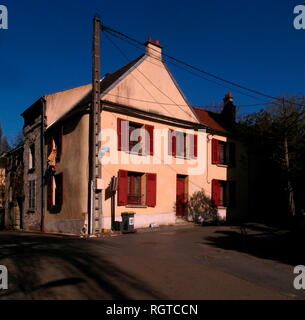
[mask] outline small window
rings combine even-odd
[[[58,163],[59,163],[62,155],[63,149],[62,145],[63,135],[63,127],[61,126],[55,130],[55,128],[48,138],[48,162],[49,166],[55,166],[57,162]]]
[[[118,148],[118,151],[125,151],[140,155],[154,155],[154,127],[150,125],[145,125],[138,123],[132,122],[118,118],[117,121]]]
[[[236,183],[233,181],[229,181],[213,180],[212,183],[212,200],[213,204],[217,207],[226,207],[231,209],[235,208],[236,204]]]
[[[219,163],[223,165],[227,165],[229,164],[228,153],[228,144],[224,142],[219,142]]]
[[[36,200],[36,184],[35,180],[31,180],[30,182],[29,180],[29,210],[35,210],[36,204],[35,206]]]
[[[143,125],[141,124],[130,122],[129,123],[129,151],[140,155],[144,153],[143,147],[144,147],[144,141],[142,141],[142,137],[143,133],[142,134],[141,130],[143,127]],[[143,144],[143,146],[141,145],[141,141]]]
[[[142,179],[144,175],[140,173],[129,172],[128,175],[128,189],[127,200],[128,204],[133,205],[140,205],[144,204],[144,196],[142,188],[143,182],[142,184]]]
[[[212,164],[228,166],[233,167],[236,165],[236,152],[235,145],[234,143],[230,143],[213,139],[212,142]]]
[[[168,142],[169,154],[175,157],[183,158],[186,159],[193,158],[197,158],[198,148],[198,137],[195,135],[193,135],[181,132],[170,130],[169,129],[168,138],[169,136]]]
[[[47,193],[48,191],[48,210],[53,213],[56,213],[60,211],[63,203],[63,174],[61,173],[50,177],[49,180]]]
[[[29,170],[35,170],[35,146],[33,143],[29,148]]]

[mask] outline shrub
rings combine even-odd
[[[189,199],[187,205],[188,210],[190,215],[191,215],[194,222],[197,223],[203,224],[204,223],[214,223],[218,221],[218,218],[217,209],[213,204],[211,199],[205,194],[204,190],[200,190],[202,191],[195,192]]]

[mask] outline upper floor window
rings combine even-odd
[[[168,137],[168,141],[169,155],[171,155],[175,157],[178,157],[188,159],[192,159],[197,158],[198,154],[198,136],[182,132],[175,131],[173,130],[169,130]]]
[[[29,150],[29,170],[34,170],[35,168],[35,144],[31,144],[33,145],[30,145]]]
[[[212,164],[218,165],[222,165],[234,167],[236,164],[236,149],[235,144],[217,140],[218,139],[213,139],[212,142]]]
[[[47,138],[48,146],[48,162],[49,166],[55,166],[60,160],[62,153],[63,149],[62,146],[63,128],[62,126],[54,130],[49,134],[48,140]]]
[[[138,123],[132,122],[122,119],[118,118],[117,123],[118,145],[118,151],[126,151],[140,155],[154,155],[154,127],[150,125],[145,125]]]

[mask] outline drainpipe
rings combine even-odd
[[[45,189],[44,187],[45,183],[44,179],[45,167],[45,117],[46,101],[44,97],[42,97],[41,100],[42,105],[41,122],[41,140],[40,138],[41,146],[41,195],[41,232],[44,232],[44,205],[44,195]]]

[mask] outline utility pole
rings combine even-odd
[[[88,233],[91,235],[102,232],[101,231],[102,201],[102,190],[101,183],[102,179],[101,164],[99,160],[99,151],[101,146],[101,142],[99,138],[101,129],[101,114],[100,91],[100,69],[101,65],[100,60],[100,37],[101,23],[99,17],[94,17],[93,22],[93,44],[92,67],[92,102],[90,112],[90,120],[89,133],[90,137],[89,142],[89,166],[88,211]]]
[[[290,178],[290,163],[289,150],[287,132],[288,128],[287,127],[283,130],[285,130],[284,135],[284,151],[285,155],[284,156],[285,166],[287,178],[287,189],[288,203],[289,213],[294,217],[296,213],[295,210],[294,190]],[[287,112],[285,103],[285,99],[283,98],[283,102],[284,120],[286,124],[287,118]]]

